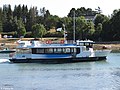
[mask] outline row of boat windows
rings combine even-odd
[[[91,43],[79,43],[80,46],[92,47],[94,45]]]
[[[66,53],[67,54],[76,53],[76,54],[80,53],[80,48],[33,48],[32,50],[32,54],[44,54],[44,53],[48,54],[57,53],[62,54]]]

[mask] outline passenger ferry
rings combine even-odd
[[[78,40],[77,40],[75,44],[69,44],[63,43],[59,44],[45,43],[44,44],[39,41],[34,40],[32,41],[20,41],[18,47],[17,45],[17,50],[13,56],[9,59],[11,62],[18,63],[70,63],[74,62],[89,61],[94,61],[105,60],[107,56],[110,52],[112,50],[95,50],[94,52],[93,47],[94,42],[89,40],[82,41]]]

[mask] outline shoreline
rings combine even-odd
[[[96,50],[102,50],[102,47],[105,46],[112,50],[112,52],[120,52],[120,43],[114,43],[110,42],[112,43],[98,43],[94,44],[93,48]],[[15,49],[18,44],[14,42],[16,42],[16,41],[20,39],[18,38],[6,38],[8,39],[1,38],[0,41],[0,49],[4,48],[5,47],[9,48],[10,49]],[[25,39],[21,39],[24,40],[31,40],[34,38],[23,38]],[[2,44],[5,44],[3,47]],[[43,39],[43,41],[45,40],[47,39]],[[56,39],[56,38],[55,37],[55,39]],[[49,40],[49,39],[48,38],[48,40]],[[54,39],[53,38],[53,40],[54,40]]]
[[[116,52],[120,53],[120,44],[95,44],[94,47],[95,50],[102,50],[103,46],[109,47],[107,48],[113,50],[110,52],[115,53]]]

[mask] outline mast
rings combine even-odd
[[[67,44],[66,35],[65,23],[64,25],[63,23],[64,33],[64,43]]]
[[[66,32],[64,23],[63,25],[64,31],[64,42],[66,39],[65,32]]]
[[[75,12],[74,10],[73,22],[73,43],[75,43]]]

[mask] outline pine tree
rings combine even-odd
[[[2,22],[0,19],[0,33],[3,31]]]
[[[24,24],[22,20],[22,18],[20,18],[17,22],[17,33],[18,37],[23,36],[25,36],[26,32],[26,30]]]
[[[0,34],[3,30],[2,23],[2,9],[0,7]]]

